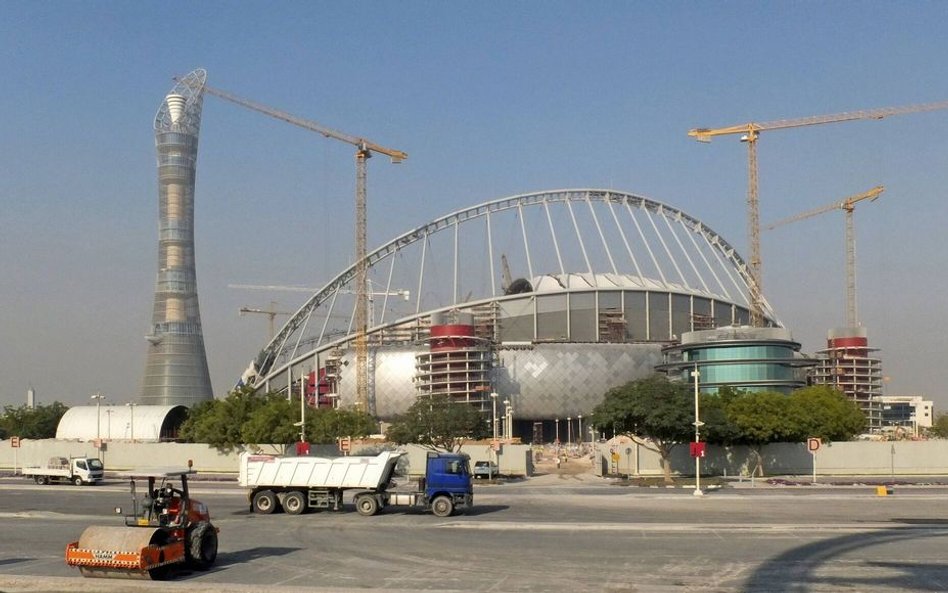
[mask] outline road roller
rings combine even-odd
[[[132,504],[132,513],[124,515],[124,526],[90,526],[84,530],[77,541],[67,544],[66,561],[68,565],[78,567],[84,577],[94,577],[162,580],[169,577],[176,568],[186,567],[202,570],[208,570],[216,560],[218,544],[218,529],[212,524],[206,504],[189,497],[188,476],[194,471],[189,467],[185,469],[164,470],[128,475]],[[148,485],[140,498],[136,493],[136,482]],[[122,507],[115,507],[116,514],[123,515]]]

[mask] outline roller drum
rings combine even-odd
[[[79,566],[80,572],[84,577],[157,580],[163,578],[167,571],[167,566],[160,566],[148,569],[142,567],[141,551],[151,546],[161,546],[167,542],[167,535],[164,530],[156,528],[90,526],[83,531],[78,542],[78,549],[92,551],[96,559],[93,563]]]

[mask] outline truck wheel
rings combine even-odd
[[[76,486],[81,486],[83,485],[83,481],[81,477],[77,476],[73,478],[72,483]]]
[[[377,513],[378,509],[378,502],[374,495],[361,495],[355,500],[356,507],[359,514],[365,516],[371,516]]]
[[[46,476],[38,475],[36,476],[35,477],[35,482],[39,485],[45,485],[48,483],[48,479]]]
[[[454,505],[450,497],[441,495],[435,498],[432,504],[432,512],[439,517],[448,517],[454,512]]]
[[[254,495],[252,503],[253,509],[256,512],[260,514],[271,514],[276,510],[277,502],[275,494],[270,490],[263,490]]]
[[[218,539],[216,530],[211,523],[203,521],[198,523],[190,530],[188,538],[188,544],[186,550],[186,555],[188,563],[199,570],[208,570],[213,564],[216,559],[218,548]]]
[[[290,491],[284,496],[282,503],[283,508],[287,514],[294,515],[302,514],[306,508],[306,502],[302,492],[296,491]]]

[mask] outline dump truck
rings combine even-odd
[[[78,540],[67,545],[65,558],[68,565],[78,567],[83,577],[99,577],[161,580],[169,576],[175,567],[185,565],[200,570],[207,570],[215,563],[218,549],[218,529],[212,524],[206,504],[190,497],[187,476],[193,472],[188,468],[156,471],[128,475],[132,504],[132,513],[125,516],[124,526],[90,526],[83,531]],[[147,480],[146,489],[140,500],[136,494],[136,480]],[[116,514],[122,515],[122,507],[116,507]],[[180,487],[175,486],[176,479]]]
[[[50,458],[46,466],[32,466],[24,467],[21,471],[21,475],[31,478],[38,484],[43,485],[56,482],[70,482],[78,486],[85,484],[92,485],[102,482],[104,475],[104,466],[98,458],[75,457],[56,457]]]
[[[244,453],[240,458],[239,485],[249,489],[248,496],[252,512],[270,514],[282,508],[287,514],[298,515],[312,509],[344,510],[343,494],[350,490],[356,510],[360,515],[371,516],[389,506],[421,507],[440,517],[448,517],[458,509],[470,508],[473,504],[473,487],[469,458],[466,454],[428,452],[424,476],[410,483],[408,489],[396,488],[393,480],[398,460],[405,453],[388,451],[374,456],[354,456],[331,458],[298,456],[290,457]]]

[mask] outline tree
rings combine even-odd
[[[283,395],[276,393],[256,395],[251,387],[244,387],[233,391],[225,399],[202,402],[194,407],[180,430],[180,436],[186,441],[207,443],[225,453],[246,445],[259,446],[264,444],[283,445],[294,442],[299,438],[300,399],[296,397],[289,400]],[[377,423],[372,417],[358,411],[341,409],[306,409],[306,440],[315,443],[333,443],[339,437],[349,436],[360,438],[377,431]]]
[[[936,416],[932,426],[928,431],[929,434],[940,438],[948,438],[948,413],[941,413]]]
[[[231,392],[225,399],[202,402],[191,409],[188,419],[183,423],[179,435],[185,441],[206,443],[227,454],[244,444],[242,432],[243,425],[251,418],[254,412],[266,404],[271,396],[256,396],[252,387],[241,387]]]
[[[400,444],[412,443],[435,449],[451,451],[458,450],[466,439],[478,439],[487,437],[487,430],[483,415],[475,408],[464,403],[454,402],[448,395],[432,395],[434,396],[419,397],[405,413],[395,418],[386,433],[386,437],[391,441]]]
[[[594,409],[591,422],[602,431],[613,429],[618,434],[626,435],[642,446],[659,454],[666,484],[672,482],[669,458],[674,447],[680,443],[689,441],[694,435],[694,397],[691,389],[687,384],[669,381],[664,375],[655,375],[608,390],[603,402]]]
[[[348,437],[361,438],[378,432],[378,423],[372,416],[357,410],[341,408],[325,408],[308,411],[306,416],[307,422],[307,440],[314,443],[326,444],[335,442],[339,438]]]
[[[48,405],[38,405],[32,408],[26,405],[17,407],[11,406],[4,406],[3,414],[0,418],[0,432],[4,433],[3,438],[7,436],[18,436],[22,438],[35,439],[55,438],[59,422],[69,408],[60,402],[56,401]]]
[[[755,455],[755,466],[752,473],[763,476],[763,467],[761,449],[763,445],[788,439],[798,431],[795,420],[791,413],[790,399],[786,395],[774,392],[745,392],[731,399],[726,406],[726,413],[731,424],[736,428],[738,435],[734,442],[747,444]]]
[[[787,435],[789,441],[803,442],[810,437],[818,437],[825,441],[848,440],[864,431],[866,426],[866,418],[859,406],[839,391],[827,385],[820,385],[802,388],[794,391],[789,397],[790,414],[796,425],[796,433]]]

